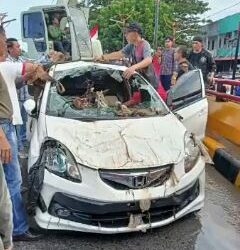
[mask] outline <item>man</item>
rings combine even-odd
[[[24,206],[21,194],[21,186],[22,180],[18,156],[17,139],[14,125],[19,125],[23,123],[17,98],[17,92],[15,82],[17,76],[22,74],[26,79],[35,77],[36,75],[43,80],[49,79],[49,77],[46,73],[40,72],[39,66],[34,65],[30,63],[16,63],[6,62],[7,54],[6,37],[3,29],[0,26],[0,74],[7,87],[1,93],[0,100],[2,103],[0,113],[2,112],[6,115],[0,118],[1,127],[11,147],[11,151],[12,155],[11,160],[7,162],[3,162],[4,171],[6,180],[11,197],[13,210],[13,221],[14,225],[13,234],[13,240],[18,241],[27,241],[39,239],[39,235],[34,235],[29,232],[29,229],[26,212]]]
[[[8,93],[7,87],[1,75],[0,76],[0,249],[11,250],[12,248],[12,232],[13,228],[12,219],[12,205],[7,187],[4,174],[3,169],[2,163],[9,163],[12,158],[12,154],[10,145],[6,138],[1,126],[1,120],[11,118],[12,112],[12,108],[10,99]]]
[[[106,54],[96,60],[104,62],[114,60],[119,60],[125,57],[128,58],[131,66],[125,71],[123,75],[126,79],[130,79],[136,71],[142,74],[153,86],[156,90],[158,87],[158,80],[156,79],[152,63],[151,48],[150,44],[143,38],[143,30],[139,23],[133,22],[127,27],[125,35],[128,43],[122,50],[108,54]]]
[[[177,70],[174,74],[172,78],[172,83],[175,84],[176,80],[180,77],[185,73],[189,72],[189,71],[194,69],[190,62],[187,59],[188,51],[186,47],[184,46],[179,46],[176,50],[175,54],[175,58],[177,65]]]
[[[161,77],[160,77],[163,88],[167,91],[170,89],[171,85],[172,78],[173,74],[176,70],[176,65],[175,61],[174,56],[175,51],[173,47],[174,43],[173,42],[173,38],[171,37],[167,37],[165,40],[165,48],[162,52],[161,74]]]
[[[70,42],[65,39],[64,40],[65,34],[60,28],[60,24],[59,20],[57,16],[53,16],[52,21],[52,25],[49,25],[48,29],[49,37],[53,42],[54,44],[54,50],[61,52],[69,57],[71,46]]]
[[[27,158],[26,151],[25,153],[25,148],[27,145],[27,119],[28,117],[23,105],[24,102],[29,98],[28,89],[27,85],[22,85],[18,90],[18,97],[23,123],[22,125],[16,126],[17,133],[18,145],[19,157],[22,158]],[[8,56],[7,61],[14,62],[24,62],[25,60],[21,56],[21,50],[20,45],[17,40],[18,39],[12,38],[8,38],[7,40]]]
[[[3,249],[8,250],[12,249],[12,226],[13,228],[12,221],[12,207],[10,198],[5,179],[3,169],[1,162],[0,163],[0,223],[1,221],[0,228],[0,249]]]
[[[193,38],[193,43],[192,48],[193,48],[189,55],[188,59],[189,61],[193,66],[195,68],[201,69],[203,76],[203,77],[205,83],[205,87],[212,84],[213,82],[214,75],[216,70],[216,64],[213,57],[211,53],[205,49],[204,48],[203,44],[203,40],[202,38],[197,36]]]

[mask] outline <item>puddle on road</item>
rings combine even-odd
[[[203,210],[199,213],[200,217],[200,221],[202,225],[201,231],[198,236],[196,243],[196,249],[213,250],[239,250],[240,248],[240,192],[232,185],[220,175],[216,172],[217,171],[209,166],[207,170],[206,197],[205,206]]]

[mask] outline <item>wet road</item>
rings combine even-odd
[[[66,250],[70,249],[93,250],[98,249],[105,250],[132,249],[136,250],[143,249],[145,250],[166,249],[170,250],[177,249],[224,250],[240,250],[240,191],[238,190],[226,180],[211,166],[207,166],[206,171],[206,198],[205,207],[195,215],[191,215],[168,226],[143,233],[137,233],[118,235],[102,235],[78,233],[65,233],[49,232],[44,239],[34,243],[16,243],[14,249],[21,250],[56,250]]]

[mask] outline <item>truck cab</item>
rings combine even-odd
[[[56,50],[54,41],[49,34],[49,27],[52,23],[53,18],[57,17],[59,21],[61,30],[65,35],[65,39],[70,45],[69,53],[73,61],[74,60],[88,60],[102,53],[101,43],[98,40],[93,42],[91,40],[88,24],[89,9],[84,7],[78,7],[70,1],[59,0],[56,5],[40,6],[32,7],[27,11],[21,12],[22,34],[22,41],[26,43],[28,47],[28,56],[32,59],[37,59],[45,55],[49,54],[49,51]]]

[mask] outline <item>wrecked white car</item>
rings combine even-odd
[[[201,72],[197,70],[188,73],[182,76],[170,92],[168,96],[167,106],[148,82],[137,73],[128,81],[123,78],[122,74],[126,67],[120,66],[98,64],[91,62],[72,62],[54,66],[50,72],[57,81],[55,84],[48,82],[37,104],[37,111],[33,114],[32,135],[29,156],[29,177],[30,183],[29,204],[28,208],[30,213],[34,215],[37,225],[44,229],[69,230],[99,233],[120,233],[145,230],[162,226],[170,223],[194,211],[201,209],[204,205],[205,161],[200,149],[196,141],[204,137],[207,118],[207,102]],[[29,114],[32,110],[31,103],[24,103]]]

